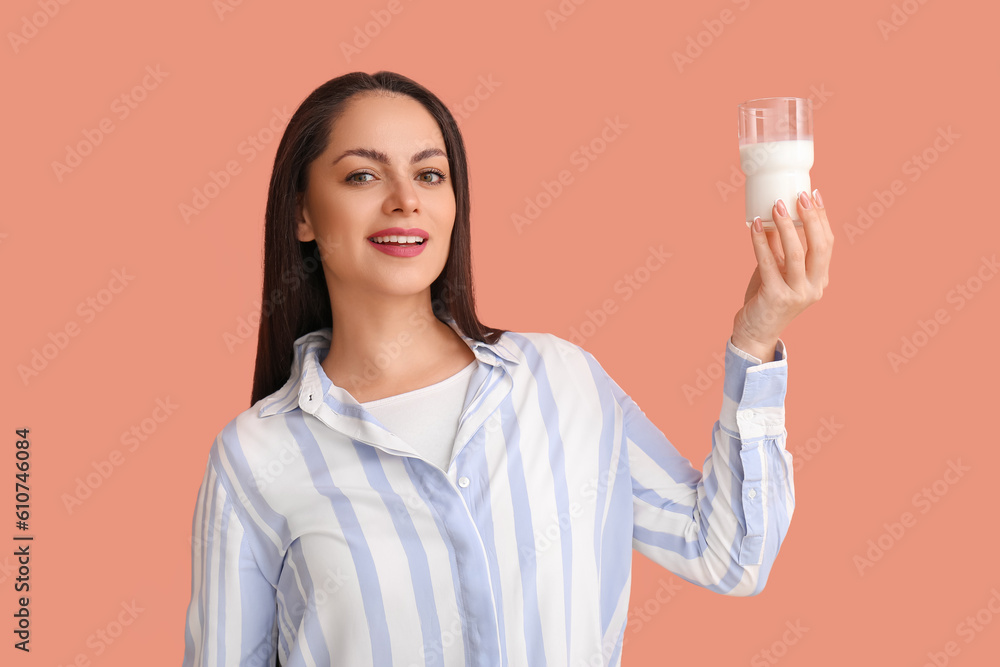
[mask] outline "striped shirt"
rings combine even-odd
[[[779,339],[774,360],[764,363],[727,342],[722,407],[702,471],[695,470],[587,350],[552,334],[507,332],[493,345],[466,337],[451,320],[447,321],[475,353],[477,364],[466,394],[450,466],[445,474],[365,410],[347,391],[331,383],[320,365],[329,348],[331,329],[319,329],[296,339],[291,373],[286,385],[228,422],[211,445],[193,516],[191,597],[186,616],[184,665],[274,665],[276,653],[282,666],[619,666],[629,603],[633,548],[686,581],[729,595],[748,596],[762,591],[795,508],[791,455],[785,449],[784,406],[788,365],[784,343]]]

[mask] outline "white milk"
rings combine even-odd
[[[746,220],[749,225],[757,215],[761,217],[763,226],[767,229],[775,229],[772,219],[771,210],[777,197],[781,197],[793,221],[801,222],[797,211],[796,198],[799,191],[812,193],[809,172],[814,160],[813,140],[803,140],[788,140],[765,142],[740,146],[741,168],[746,176]]]

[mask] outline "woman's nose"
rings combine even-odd
[[[387,199],[387,203],[392,209],[399,208],[408,211],[416,209],[419,205],[419,198],[414,184],[406,178],[396,178],[391,180],[390,193]]]

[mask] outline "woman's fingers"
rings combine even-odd
[[[826,286],[827,275],[829,266],[833,240],[825,210],[817,206],[815,199],[804,193],[800,193],[799,210],[805,233],[807,244],[807,252],[805,258],[805,272],[808,279],[811,284],[821,289]],[[803,205],[803,197],[808,206]]]
[[[783,282],[783,278],[775,256],[768,241],[768,235],[765,231],[757,232],[751,226],[751,236],[761,284],[773,288]]]
[[[772,211],[772,216],[779,235],[784,256],[784,265],[785,279],[788,285],[793,288],[800,287],[806,279],[805,264],[805,252],[799,237],[799,233],[792,220],[786,205],[780,198],[775,201]]]

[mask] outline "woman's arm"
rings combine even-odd
[[[779,339],[776,345],[776,360],[763,364],[727,341],[722,409],[712,431],[712,446],[702,471],[695,470],[629,396],[612,380],[614,396],[622,408],[632,482],[634,515],[633,548],[688,581],[728,595],[755,595],[762,590],[789,526],[795,504],[791,454],[785,450],[784,401],[787,378],[787,362],[784,343]]]
[[[218,473],[214,461],[210,459],[199,491],[193,519],[192,546],[192,591],[186,617],[184,667],[274,665],[276,658],[276,604],[275,589],[261,571],[252,551],[248,534],[233,504],[234,500],[229,487]]]

